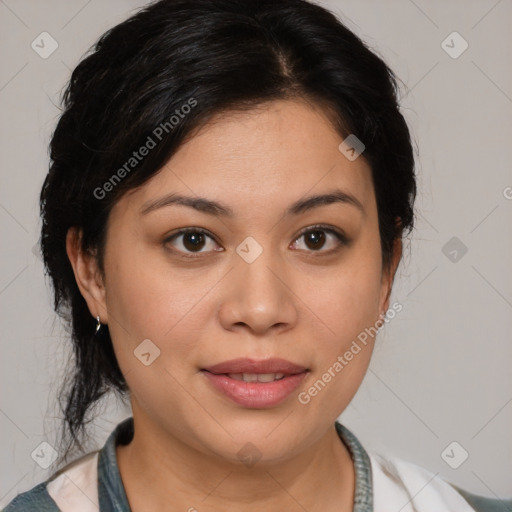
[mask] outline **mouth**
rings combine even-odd
[[[262,383],[271,382],[282,379],[289,376],[281,372],[279,373],[267,373],[263,374],[251,373],[236,373],[222,374],[227,376],[232,379],[245,382],[258,382]]]
[[[202,369],[213,374],[250,375],[277,375],[281,374],[286,375],[292,375],[306,371],[306,367],[299,365],[287,360],[278,358],[272,358],[263,360],[259,360],[248,358],[240,358],[226,361]]]
[[[200,370],[216,391],[238,405],[247,408],[265,408],[276,407],[289,397],[300,384],[309,371],[306,367],[281,359],[256,360],[244,358],[223,362]]]

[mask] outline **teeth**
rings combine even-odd
[[[284,373],[255,374],[247,373],[239,373],[237,374],[231,373],[227,375],[232,379],[236,380],[248,382],[260,382],[264,383],[282,379],[284,377]]]
[[[262,374],[255,376],[258,382],[271,382],[275,380],[276,380],[276,374]]]

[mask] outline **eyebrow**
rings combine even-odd
[[[171,205],[180,205],[189,207],[206,214],[222,217],[233,218],[234,214],[233,210],[227,206],[215,201],[200,197],[190,197],[175,193],[172,193],[161,198],[145,203],[140,210],[141,215],[145,215],[152,211]],[[285,216],[297,215],[318,207],[338,203],[350,205],[357,208],[364,216],[366,212],[362,204],[355,196],[340,189],[336,189],[328,193],[306,197],[295,202],[285,211]]]

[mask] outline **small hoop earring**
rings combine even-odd
[[[101,327],[100,317],[98,315],[96,318],[97,322],[95,331],[95,335],[97,334]]]

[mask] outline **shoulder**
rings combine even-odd
[[[54,512],[58,512],[59,510],[56,503],[50,496],[47,490],[47,482],[43,482],[29,490],[16,496],[3,510],[3,512]]]
[[[507,499],[494,499],[473,494],[465,490],[460,488],[454,484],[451,484],[453,488],[457,490],[470,504],[476,512],[512,512],[512,497]]]
[[[45,512],[57,512],[62,510],[85,511],[99,511],[97,484],[97,468],[98,452],[92,452],[69,464],[52,475],[48,480],[17,496],[4,508],[2,512],[28,512],[32,511]]]
[[[468,492],[441,478],[435,473],[413,463],[393,456],[369,453],[372,471],[375,510],[387,509],[390,505],[397,506],[403,512],[413,511],[424,512],[435,510],[439,512],[450,512],[454,510],[458,512],[512,512],[512,499],[501,500],[483,497]]]

